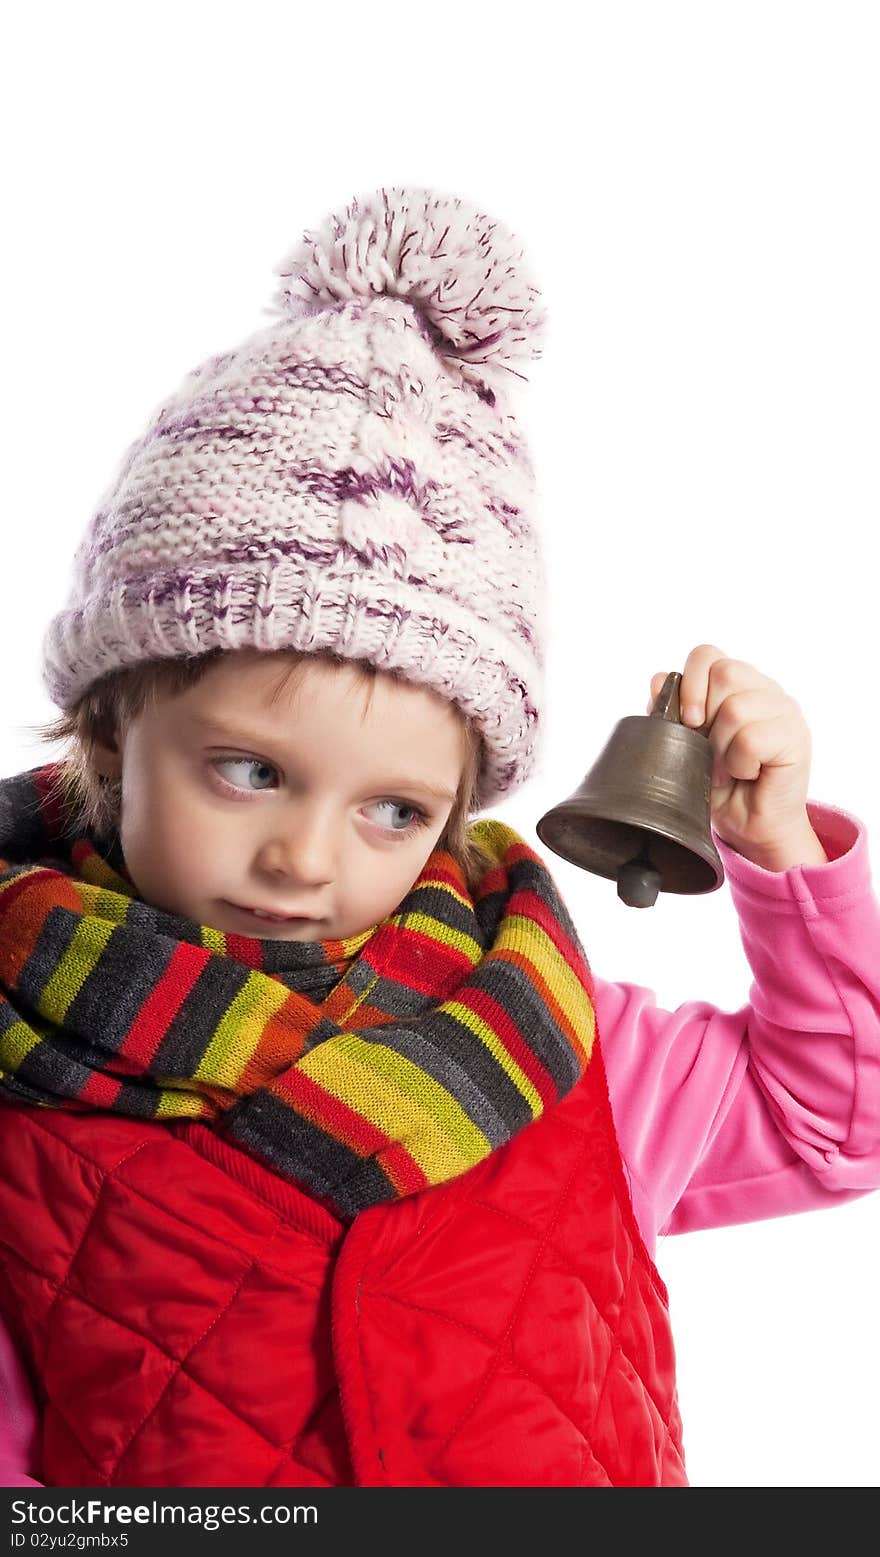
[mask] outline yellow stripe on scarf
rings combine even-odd
[[[57,966],[41,992],[36,1007],[41,1015],[54,1022],[63,1023],[70,1005],[99,961],[116,926],[107,920],[88,917],[79,921],[70,942],[59,959]]]
[[[197,1080],[234,1089],[257,1049],[267,1026],[279,1009],[290,1000],[290,990],[259,972],[250,975],[223,1015],[194,1073]]]
[[[417,930],[439,944],[451,946],[463,953],[474,966],[481,960],[483,952],[478,942],[470,936],[455,928],[445,925],[431,915],[411,912],[406,915],[405,929],[410,930]]]
[[[535,1119],[542,1112],[543,1104],[539,1093],[509,1052],[493,1029],[469,1007],[454,1000],[442,1003],[438,1010],[448,1013],[471,1031],[489,1051],[503,1070],[514,1083],[528,1104]]]
[[[0,1065],[15,1072],[32,1050],[40,1041],[41,1035],[25,1022],[16,1020],[0,1037]]]
[[[588,994],[581,981],[545,930],[532,920],[520,915],[512,915],[500,927],[491,955],[492,959],[509,948],[528,959],[549,988],[570,1024],[578,1041],[583,1045],[585,1058],[591,1053],[595,1030],[594,1011]]]
[[[296,1066],[331,1096],[360,1114],[393,1139],[401,1141],[432,1184],[462,1172],[490,1153],[490,1142],[451,1095],[424,1070],[380,1043],[368,1043],[352,1032],[329,1038],[304,1056]]]

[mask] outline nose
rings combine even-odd
[[[334,878],[338,842],[336,826],[331,816],[325,812],[321,814],[314,808],[302,805],[297,812],[286,817],[284,823],[264,845],[261,854],[261,866],[272,875],[285,878],[297,885],[316,888],[330,884]]]

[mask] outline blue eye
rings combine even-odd
[[[390,807],[398,813],[410,813],[410,819],[404,826],[380,825],[380,830],[390,836],[405,837],[430,823],[430,816],[416,806],[389,798],[374,803],[374,808]],[[218,770],[237,766],[248,769],[261,769],[264,774],[278,774],[278,769],[258,758],[235,756],[222,756],[210,759],[212,768]],[[244,798],[245,794],[265,792],[266,786],[240,786],[224,778],[222,786],[238,797]]]
[[[277,772],[272,766],[258,759],[235,757],[218,758],[211,764],[218,769],[235,765],[253,768],[259,768],[266,772],[273,773]],[[235,788],[239,787],[233,784],[229,787]]]
[[[408,833],[421,826],[426,825],[429,819],[426,814],[414,806],[388,799],[376,803],[377,808],[383,806],[391,806],[397,812],[410,812],[413,819],[402,828],[391,827],[389,830],[399,835]]]

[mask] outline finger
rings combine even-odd
[[[686,659],[682,674],[682,681],[679,689],[681,722],[695,728],[710,723],[715,711],[709,709],[709,695],[710,673],[712,666],[727,659],[723,651],[716,645],[704,642],[691,650]]]
[[[757,779],[763,765],[784,765],[800,761],[806,746],[801,725],[788,709],[780,708],[778,701],[759,689],[733,694],[725,700],[709,735],[715,764],[737,779]]]
[[[712,727],[721,706],[732,694],[747,690],[772,688],[781,698],[787,696],[777,682],[762,673],[751,663],[725,656],[712,645],[700,645],[688,658],[682,680],[681,698],[683,723]]]
[[[668,672],[661,671],[656,673],[651,677],[650,686],[650,695],[647,704],[646,710],[647,714],[651,713],[655,702],[666,679]]]
[[[651,715],[655,703],[669,675],[669,671],[661,671],[652,676],[650,683],[650,695],[646,705],[646,714]],[[682,689],[684,684],[682,680],[679,686],[679,707],[681,722],[693,723],[689,718],[686,722],[683,716],[683,708]],[[704,722],[700,719],[694,722],[698,725]]]

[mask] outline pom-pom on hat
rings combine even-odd
[[[512,233],[462,201],[438,196],[427,190],[383,190],[362,206],[355,198],[343,215],[329,215],[316,235],[309,234],[275,270],[284,278],[275,308],[297,314],[300,299],[322,308],[377,294],[405,299],[418,310],[438,351],[453,360],[505,366],[534,358],[546,317],[536,307],[538,293],[521,262],[523,250]]]
[[[52,701],[65,711],[106,672],[152,658],[194,656],[215,649],[330,651],[404,676],[458,704],[486,740],[479,796],[480,809],[515,791],[533,772],[543,681],[544,569],[533,514],[535,487],[532,462],[508,401],[506,381],[540,353],[546,318],[515,235],[466,201],[424,189],[393,187],[356,199],[304,238],[275,269],[281,280],[271,307],[272,324],[192,370],[127,451],[75,554],[69,596],[43,637],[43,679]]]

